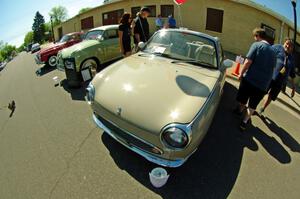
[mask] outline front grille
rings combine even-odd
[[[96,114],[95,115],[100,122],[102,122],[107,128],[111,130],[113,134],[119,138],[124,141],[130,146],[134,146],[144,151],[146,151],[150,153],[161,155],[162,153],[162,151],[156,147],[153,146],[144,142],[137,138],[129,134],[123,130],[113,124],[100,116]]]
[[[58,56],[57,60],[58,58],[57,68],[60,70],[64,70],[65,68],[64,69],[64,64],[61,54],[58,54],[57,58]]]

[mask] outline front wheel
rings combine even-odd
[[[97,64],[96,60],[92,59],[88,59],[84,61],[82,65],[81,71],[86,70],[84,69],[89,69],[91,73],[91,75],[90,79],[93,79],[97,73],[98,63]],[[87,78],[86,80],[84,76],[83,79],[85,81],[89,80]]]
[[[57,57],[56,55],[53,55],[49,57],[47,64],[52,67],[55,67],[57,64],[57,60],[58,62]]]

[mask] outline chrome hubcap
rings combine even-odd
[[[84,61],[86,62],[84,63],[82,68],[84,69],[86,68],[90,68],[92,77],[94,77],[96,75],[97,71],[97,65],[96,61],[91,59],[91,60]]]
[[[49,59],[49,65],[52,66],[56,66],[57,64],[57,57],[55,56],[51,56]]]

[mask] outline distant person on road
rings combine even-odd
[[[273,50],[271,45],[266,41],[266,34],[265,30],[260,28],[256,28],[253,32],[254,37],[255,41],[251,46],[246,58],[244,66],[239,77],[240,83],[239,89],[237,95],[237,100],[239,103],[238,107],[233,112],[241,116],[245,110],[247,112],[240,123],[240,129],[245,130],[249,121],[257,106],[267,92],[272,79],[273,72],[276,62],[275,54]]]
[[[157,31],[158,30],[159,30],[163,28],[164,24],[164,22],[160,14],[159,14],[156,19],[155,22]]]
[[[273,75],[271,83],[269,88],[268,97],[264,104],[262,108],[260,109],[259,114],[262,114],[269,105],[271,102],[276,100],[284,84],[288,81],[288,77],[291,76],[292,78],[292,90],[291,97],[293,97],[295,93],[295,83],[294,85],[295,71],[294,73],[295,68],[294,59],[292,55],[294,46],[293,47],[293,42],[290,38],[286,38],[284,45],[282,45],[278,44],[273,46],[274,51],[276,55],[276,66]]]
[[[147,42],[150,36],[149,28],[149,24],[147,20],[147,18],[150,14],[151,12],[149,8],[145,7],[141,8],[140,12],[137,13],[137,17],[133,20],[132,25],[133,30],[134,34],[134,42],[137,50],[138,43],[141,42]]]
[[[125,57],[130,56],[132,51],[131,46],[131,26],[130,28],[131,22],[131,14],[127,13],[124,13],[120,21],[119,30],[118,32],[119,36],[120,50],[121,52]]]
[[[169,15],[168,20],[168,28],[176,28],[176,21],[174,17],[172,16],[174,15]]]

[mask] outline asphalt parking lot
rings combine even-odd
[[[51,69],[39,69],[30,53],[21,53],[0,72],[0,198],[10,199],[79,198],[164,198],[168,199],[177,198],[239,198],[279,198],[299,199],[300,195],[300,124],[300,97],[298,92],[293,100],[282,94],[278,102],[272,104],[265,114],[265,118],[254,116],[252,125],[245,133],[241,133],[238,129],[239,118],[235,117],[231,112],[234,105],[237,88],[237,82],[228,78],[222,99],[214,120],[206,137],[196,153],[182,167],[175,169],[168,169],[170,176],[168,183],[161,189],[153,188],[149,180],[148,174],[155,166],[114,141],[93,123],[91,111],[84,98],[85,94],[84,88],[73,90],[68,88],[64,80],[64,73]],[[11,118],[9,110],[5,106],[12,100],[16,100],[16,109]],[[56,87],[53,79],[56,75],[62,84]]]

